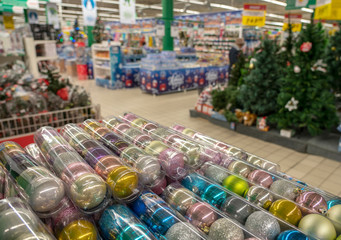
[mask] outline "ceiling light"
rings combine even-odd
[[[174,8],[173,11],[176,12],[184,12],[183,9],[178,9]]]
[[[149,8],[153,9],[162,10],[162,7],[160,6],[154,5],[150,5]]]
[[[285,17],[283,15],[279,15],[270,13],[268,14],[266,14],[266,16],[274,18],[284,19]]]
[[[205,2],[198,1],[194,0],[178,0],[178,2],[182,2],[194,4],[201,5],[205,5]]]
[[[302,8],[301,10],[307,12],[312,13],[315,11],[312,9],[306,8]]]
[[[312,22],[310,20],[302,19],[301,18],[301,22],[304,23],[308,23],[308,24]]]
[[[238,10],[238,8],[226,5],[221,4],[211,3],[211,5],[210,3],[211,7],[215,7],[220,8],[232,10]]]
[[[199,14],[201,12],[196,11],[188,10],[185,12],[192,14]]]
[[[278,22],[267,21],[264,23],[271,25],[282,26],[285,25],[281,22]]]
[[[111,4],[119,4],[119,1],[112,0],[114,1],[106,0],[100,0],[96,2],[110,3]]]
[[[288,5],[284,2],[283,2],[275,0],[263,0],[261,1],[267,2],[278,5],[286,7]]]

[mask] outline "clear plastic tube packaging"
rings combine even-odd
[[[173,236],[181,230],[182,240],[192,240],[207,239],[207,236],[200,232],[191,225],[187,223],[186,219],[177,213],[160,197],[153,193],[149,191],[144,191],[140,197],[135,201],[129,205],[132,210],[138,217],[141,220],[158,236],[171,240],[177,239]]]
[[[176,131],[180,133],[202,142],[213,148],[223,152],[229,155],[231,155],[241,160],[246,161],[254,165],[262,168],[269,171],[273,172],[277,172],[280,170],[280,166],[277,164],[262,158],[246,152],[243,150],[234,146],[225,143],[210,137],[194,130],[186,127],[179,124],[174,124],[171,128]]]
[[[131,153],[138,154],[139,157],[143,155],[151,160],[151,156],[160,163],[167,176],[175,180],[183,178],[187,172],[185,168],[185,163],[188,159],[186,155],[172,148],[160,141],[155,141],[149,136],[145,134],[139,130],[120,120],[114,117],[109,117],[103,121],[106,126],[118,134],[134,144],[145,151],[139,150],[140,151],[128,149],[124,152],[131,156]]]
[[[94,139],[80,127],[75,124],[67,124],[62,128],[61,133],[71,146],[75,148],[76,150],[84,159],[107,183],[111,188],[113,197],[116,201],[123,202],[131,201],[134,199],[140,194],[141,188],[138,173],[134,168],[125,165],[121,159],[113,154],[110,150],[103,146],[101,143]]]
[[[1,162],[9,171],[16,182],[24,191],[27,195],[29,204],[36,213],[41,217],[48,217],[60,210],[59,209],[59,204],[65,195],[65,191],[63,182],[55,176],[45,167],[36,163],[34,159],[27,153],[24,150],[21,146],[14,142],[3,142],[0,147],[2,150],[0,153]]]
[[[195,227],[199,230],[207,234],[209,239],[214,240],[226,239],[231,240],[243,240],[248,238],[255,239],[268,239],[260,234],[257,235],[251,232],[238,222],[231,219],[225,214],[214,207],[205,202],[195,194],[178,183],[173,183],[168,185],[162,196],[163,199],[182,215]],[[270,239],[274,240],[276,235],[278,235],[280,231],[280,227],[274,218],[273,221],[273,232]],[[182,232],[178,231],[175,235],[181,236]],[[181,239],[180,237],[176,239]]]
[[[58,177],[63,180],[69,196],[72,201],[79,209],[85,213],[90,214],[97,212],[105,208],[111,199],[111,192],[102,178],[98,175],[95,172],[80,156],[63,138],[53,127],[42,127],[34,134],[34,140],[41,150],[48,158],[49,163]]]
[[[27,153],[31,155],[33,158],[38,164],[43,166],[49,169],[50,166],[49,166],[47,161],[45,157],[37,145],[38,144],[33,143],[28,145],[23,149],[27,152]]]
[[[148,240],[155,240],[157,239],[148,228],[146,225],[141,222],[127,206],[123,205],[115,204],[105,209],[98,223],[101,235],[105,240],[126,240],[130,239]]]
[[[218,152],[207,147],[199,145],[192,140],[182,137],[178,133],[149,120],[143,118],[132,113],[126,113],[120,117],[123,121],[127,123],[136,128],[140,129],[145,132],[154,139],[161,141],[166,144],[184,153],[188,157],[186,160],[186,165],[193,169],[197,169],[204,163],[208,161],[210,162],[214,162],[219,164],[223,161],[230,161],[225,155]]]
[[[100,239],[97,229],[94,222],[92,218],[83,214],[77,207],[76,208],[67,196],[61,201],[61,210],[57,215],[52,216],[51,221],[51,225],[54,231],[55,236],[60,240],[81,240],[85,239],[90,240],[95,240]]]
[[[20,198],[8,198],[6,199],[0,200],[0,239],[9,240],[16,240],[20,239],[31,240],[55,240],[54,236],[49,232],[41,221],[32,211],[27,204],[23,202]]]
[[[167,183],[164,174],[161,170],[160,164],[156,159],[146,155],[142,150],[126,141],[120,136],[113,132],[109,129],[103,126],[96,120],[89,119],[83,122],[83,126],[84,130],[91,134],[93,138],[97,139],[117,155],[121,157],[128,165],[132,166],[138,170],[140,176],[141,182],[156,191],[161,193],[165,187]]]
[[[14,179],[3,165],[0,164],[0,200],[3,199],[13,197],[20,197],[26,200],[27,202],[28,197],[24,192],[23,190],[19,188]]]

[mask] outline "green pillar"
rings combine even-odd
[[[28,10],[26,9],[24,9],[24,13],[25,23],[28,23]]]
[[[88,46],[91,47],[91,46],[94,42],[93,32],[92,32],[94,27],[92,26],[86,26],[84,27],[85,29],[85,33],[87,34],[88,40]]]
[[[171,24],[173,20],[173,0],[162,0],[162,15],[163,15],[162,19],[164,20],[165,28],[165,33],[163,39],[163,50],[166,50],[173,51],[173,39],[171,36]]]

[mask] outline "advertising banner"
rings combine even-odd
[[[46,5],[46,9],[47,23],[53,25],[55,29],[59,29],[60,28],[58,16],[58,9],[57,4],[48,2]]]
[[[95,26],[95,24],[97,16],[97,9],[96,0],[82,0],[82,8],[83,14],[84,26]]]
[[[120,21],[121,23],[130,24],[135,24],[136,22],[136,13],[135,4],[135,0],[121,0],[119,1],[120,17]]]

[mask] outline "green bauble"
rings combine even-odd
[[[244,197],[246,194],[249,188],[249,186],[248,182],[236,176],[232,175],[231,175],[224,179],[224,180],[222,184],[224,187],[239,195]]]
[[[168,148],[169,147],[165,145],[165,144],[160,141],[156,141],[158,140],[154,141],[153,141],[148,144],[145,149],[146,153],[154,156],[159,156],[161,152],[162,152]]]
[[[341,240],[341,236],[340,234],[336,240]]]
[[[327,216],[332,222],[333,223],[336,230],[340,235],[341,231],[341,205],[336,205],[332,207],[327,211]]]
[[[321,215],[317,214],[309,214],[302,218],[298,226],[298,228],[310,235],[322,240],[334,240],[336,237],[336,232],[332,222],[325,217]]]

